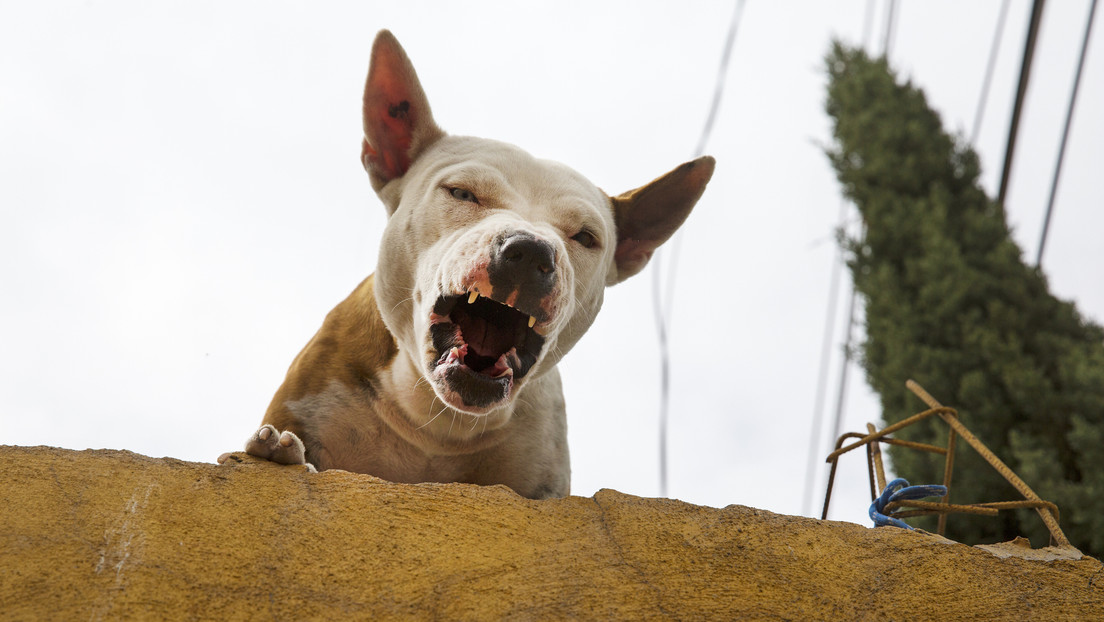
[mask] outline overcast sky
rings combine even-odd
[[[497,138],[574,167],[612,194],[636,187],[692,157],[707,112],[733,4],[719,1],[633,2],[3,2],[0,13],[0,444],[127,449],[144,454],[210,462],[221,452],[238,449],[257,425],[291,361],[334,305],[374,268],[385,215],[360,164],[360,100],[373,34],[389,27],[408,50],[441,126],[450,132]],[[743,13],[717,122],[706,151],[719,160],[714,180],[683,230],[673,302],[669,496],[714,507],[734,503],[800,514],[840,205],[839,188],[822,149],[830,138],[822,60],[833,36],[856,45],[862,42],[867,2],[750,2]],[[611,290],[597,324],[561,365],[566,392],[575,495],[590,495],[603,486],[646,497],[658,494],[658,369],[650,270]],[[1054,291],[1099,323],[1104,320],[1101,165],[1104,160],[1104,67],[1098,26],[1085,71],[1044,263]],[[900,74],[921,86],[951,132],[970,133],[1000,2],[900,1],[890,57]],[[1030,261],[1034,257],[1089,0],[1047,3],[1007,206],[1016,237]],[[1031,2],[1012,2],[978,146],[987,190],[995,193]],[[867,524],[868,491],[861,456],[846,457],[830,516]],[[858,430],[881,415],[860,371],[852,370],[844,429]],[[886,2],[878,2],[869,33],[871,51],[882,50]],[[835,404],[840,361],[836,344],[826,400]],[[841,340],[847,288],[841,292],[834,339]]]

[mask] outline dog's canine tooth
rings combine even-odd
[[[472,290],[469,295],[468,300],[468,304],[474,304],[474,302],[478,299],[479,295],[479,294],[476,290]]]
[[[528,322],[528,326],[529,328],[533,328],[537,320],[536,320],[535,316],[530,315],[529,318]]]
[[[454,347],[449,350],[446,361],[445,360],[446,365],[453,364],[463,359],[464,354],[459,347]]]

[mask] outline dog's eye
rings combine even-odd
[[[597,239],[593,234],[586,230],[582,230],[570,238],[586,248],[594,248],[597,244]]]
[[[450,193],[452,197],[458,200],[478,204],[479,202],[476,196],[469,190],[462,188],[451,188]]]

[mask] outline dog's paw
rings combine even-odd
[[[301,439],[291,431],[278,432],[274,426],[266,424],[250,437],[245,446],[245,452],[252,456],[281,464],[292,465],[304,465],[313,472],[317,471],[305,458],[305,446]],[[223,454],[218,460],[221,464],[228,458],[233,458],[232,454]]]

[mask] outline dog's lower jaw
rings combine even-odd
[[[469,346],[463,343],[449,349],[443,354],[438,354],[434,348],[427,351],[424,359],[425,373],[423,384],[429,384],[440,403],[463,414],[484,417],[499,412],[509,412],[516,397],[534,370],[528,368],[526,376],[519,378],[515,371],[519,366],[518,356],[513,350],[500,356],[499,360],[487,369],[477,372],[463,362]]]
[[[472,415],[483,415],[510,402],[513,395],[514,383],[513,371],[508,367],[497,375],[493,376],[474,371],[461,362],[463,354],[457,352],[462,348],[453,348],[434,368],[430,373],[431,382],[439,398],[450,407]]]
[[[393,392],[395,409],[387,416],[391,427],[408,441],[428,454],[458,454],[469,453],[498,442],[499,434],[509,428],[517,402],[511,398],[495,407],[477,411],[458,402],[454,404],[445,400],[431,378],[425,375],[422,365],[407,357],[401,355],[388,375],[387,382],[388,386],[414,388],[410,390]]]

